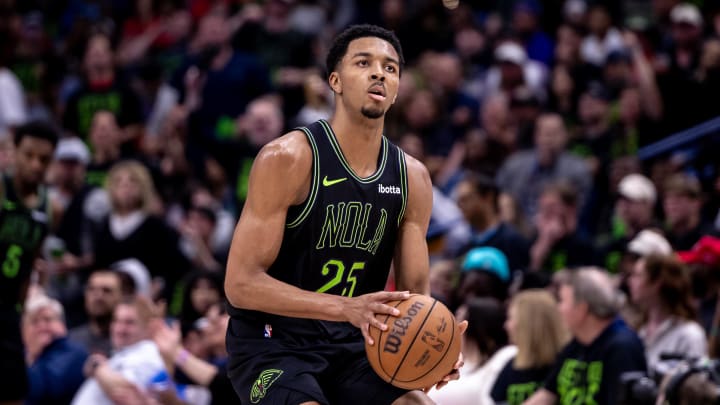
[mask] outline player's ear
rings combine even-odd
[[[340,78],[338,73],[337,72],[333,72],[329,74],[328,80],[329,84],[332,90],[337,94],[341,94],[342,92],[342,86]]]

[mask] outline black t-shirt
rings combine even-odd
[[[556,363],[545,383],[544,387],[558,397],[557,405],[591,404],[608,405],[616,404],[620,389],[620,378],[623,373],[633,371],[639,371],[646,372],[646,362],[643,344],[639,338],[619,317],[609,325],[591,344],[586,346],[575,340],[568,344],[558,356]]]
[[[575,233],[562,239],[555,243],[545,260],[541,269],[550,272],[554,272],[562,269],[582,266],[601,265],[598,262],[598,256],[592,242],[578,233]]]
[[[514,366],[514,357],[505,366],[498,376],[492,389],[491,396],[496,404],[520,405],[542,386],[544,382],[551,370],[550,366],[526,369],[516,369]]]
[[[116,81],[110,85],[103,87],[92,87],[86,83],[69,97],[63,117],[63,127],[71,131],[85,140],[88,135],[95,112],[103,110],[112,112],[116,117],[120,127],[142,123],[143,115],[140,99],[136,92],[127,86]]]

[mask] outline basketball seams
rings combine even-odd
[[[433,367],[429,368],[426,373],[414,379],[410,380],[404,380],[399,382],[405,383],[409,383],[420,380],[435,370],[435,369],[445,358],[447,356],[450,349],[455,338],[455,319],[451,316],[450,318],[452,322],[452,329],[453,333],[451,333],[451,339],[444,352],[435,363]],[[428,314],[428,316],[431,314],[434,307],[434,303],[433,306]],[[422,324],[418,331],[418,335],[422,328]]]
[[[433,298],[433,303],[429,310],[426,314],[421,324],[417,329],[415,334],[411,342],[407,346],[407,348],[395,371],[391,378],[390,384],[394,381],[400,369],[401,368],[418,336],[422,330],[427,320],[435,307],[437,300]]]

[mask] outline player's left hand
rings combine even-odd
[[[443,387],[453,380],[458,380],[460,377],[460,369],[464,363],[463,356],[462,352],[460,352],[458,360],[455,364],[451,373],[444,377],[441,381],[434,385],[437,390],[441,389]],[[459,323],[458,326],[461,335],[463,335],[467,329],[468,325],[468,321],[466,320]],[[434,387],[430,386],[422,391],[426,393],[430,391]]]

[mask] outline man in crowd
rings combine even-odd
[[[646,363],[643,345],[639,338],[617,315],[624,301],[623,295],[613,287],[613,282],[605,270],[594,268],[581,268],[560,278],[560,297],[559,310],[574,338],[560,353],[544,387],[534,394],[525,404],[529,405],[591,403],[601,405],[617,404],[620,387],[620,377],[623,373],[633,371],[646,372]]]

